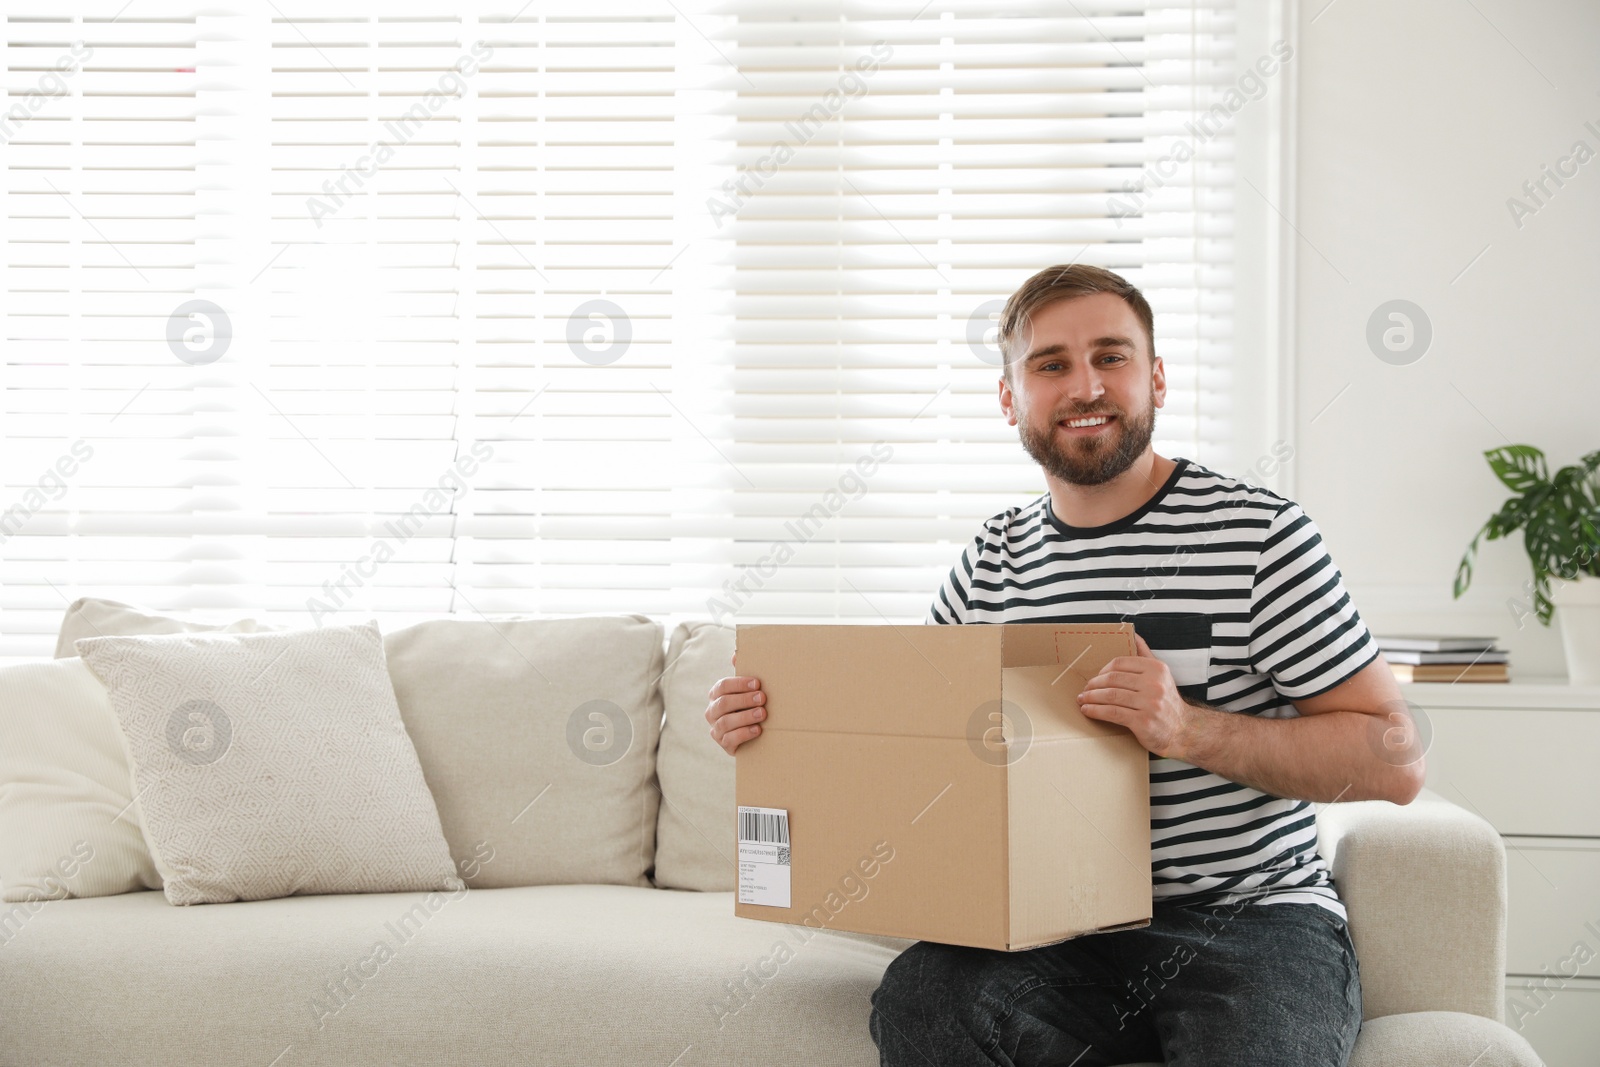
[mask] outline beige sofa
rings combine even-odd
[[[418,894],[313,896],[174,908],[158,890],[41,903],[22,917],[0,910],[0,1064],[106,1064],[391,1065],[404,1063],[690,1065],[780,1063],[864,1066],[878,1061],[868,1030],[869,998],[887,964],[911,942],[828,930],[812,932],[733,917],[733,762],[710,742],[703,719],[706,691],[728,668],[731,631],[705,622],[665,629],[634,616],[586,623],[579,643],[528,663],[553,675],[567,656],[591,671],[644,678],[651,688],[629,757],[651,796],[648,804],[610,780],[589,802],[622,808],[606,816],[571,806],[527,843],[505,838],[507,856],[527,844],[523,880],[546,870],[582,871],[586,820],[645,819],[647,879],[619,876],[617,884],[538,884],[470,889],[429,912]],[[1367,1015],[1354,1063],[1398,1067],[1490,1067],[1539,1063],[1524,1041],[1501,1024],[1505,901],[1504,856],[1499,838],[1484,821],[1428,793],[1413,804],[1341,803],[1321,813],[1322,841],[1351,914]],[[419,643],[386,635],[397,694],[454,851],[474,830],[463,798],[503,792],[511,805],[542,791],[546,772],[530,759],[525,781],[494,780],[495,750],[515,740],[480,736],[452,755],[450,732],[417,719],[424,689],[448,689],[451,676],[490,675],[520,640],[510,623],[461,624],[433,662],[418,658]],[[92,631],[149,632],[185,624],[132,613],[99,612]],[[475,705],[459,709],[459,734],[472,736],[483,713]],[[394,945],[393,957],[376,967],[364,963],[379,939]],[[536,631],[546,651],[563,639],[559,620]],[[534,697],[515,715],[565,715]],[[549,782],[581,790],[557,768]],[[590,837],[609,865],[619,854]],[[658,635],[653,650],[639,644],[639,633]]]

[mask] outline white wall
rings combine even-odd
[[[1558,623],[1546,630],[1530,615],[1520,632],[1507,604],[1530,574],[1521,538],[1485,544],[1472,588],[1459,602],[1450,596],[1454,570],[1472,534],[1507,495],[1484,462],[1482,451],[1508,442],[1538,445],[1558,467],[1600,446],[1600,72],[1600,5],[1591,0],[1333,0],[1306,0],[1300,6],[1297,56],[1297,250],[1293,496],[1317,522],[1362,614],[1376,632],[1432,631],[1497,634],[1511,651],[1513,677],[1565,672]],[[1418,361],[1401,367],[1380,361],[1366,345],[1366,321],[1377,306],[1397,297],[1419,304],[1433,323],[1432,345]],[[1518,227],[1506,205],[1540,170],[1570,153],[1579,139],[1597,154]]]

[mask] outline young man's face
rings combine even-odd
[[[1125,300],[1109,292],[1054,301],[1035,310],[1012,345],[1009,380],[1000,380],[1000,403],[1011,424],[1017,425],[1025,450],[1048,473],[1064,483],[1099,486],[1128,469],[1151,445],[1156,409],[1165,403],[1164,370],[1160,359],[1152,359],[1141,323]],[[1107,416],[1102,424],[1073,428],[1067,423],[1088,416]]]

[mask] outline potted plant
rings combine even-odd
[[[1532,580],[1523,584],[1525,596],[1531,593],[1531,610],[1547,627],[1559,598],[1563,641],[1571,683],[1600,684],[1600,476],[1600,449],[1583,456],[1578,464],[1563,467],[1550,477],[1543,451],[1529,445],[1509,445],[1484,452],[1492,471],[1514,493],[1474,536],[1457,568],[1453,595],[1458,599],[1469,585],[1480,539],[1498,540],[1521,529],[1533,572]],[[1530,608],[1514,600],[1510,603],[1520,625]],[[1557,578],[1561,584],[1553,591],[1550,579]]]

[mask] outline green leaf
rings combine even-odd
[[[1549,489],[1540,489],[1533,496],[1515,497],[1508,499],[1500,510],[1489,519],[1486,527],[1488,540],[1495,540],[1508,536],[1523,525],[1531,511],[1548,493]]]
[[[1489,450],[1484,453],[1493,471],[1508,488],[1517,493],[1524,494],[1548,481],[1548,472],[1545,456],[1538,448],[1527,445],[1509,445]]]
[[[1579,531],[1592,548],[1600,545],[1600,525],[1596,525],[1600,518],[1600,509],[1590,509],[1579,513],[1577,519]]]
[[[1534,589],[1534,601],[1535,611],[1542,624],[1546,626],[1550,624],[1554,608],[1547,574],[1538,571],[1535,576]]]
[[[1539,570],[1566,578],[1574,573],[1581,554],[1582,545],[1575,532],[1573,517],[1558,505],[1553,505],[1534,514],[1525,531],[1525,544],[1530,558]]]
[[[1581,542],[1577,563],[1581,571],[1593,575],[1600,576],[1600,506],[1592,506],[1581,509],[1577,512],[1575,526]]]
[[[1579,465],[1582,475],[1577,481],[1577,485],[1583,492],[1590,504],[1600,504],[1600,451],[1596,451],[1583,456]]]
[[[1485,524],[1474,537],[1469,545],[1458,566],[1454,581],[1454,598],[1461,597],[1470,584],[1473,571],[1473,564],[1480,540],[1489,529],[1493,519]]]
[[[1552,499],[1565,515],[1569,528],[1580,536],[1580,540],[1588,539],[1582,532],[1582,523],[1586,515],[1600,507],[1591,496],[1583,478],[1583,471],[1577,467],[1568,467],[1559,472],[1552,488]]]

